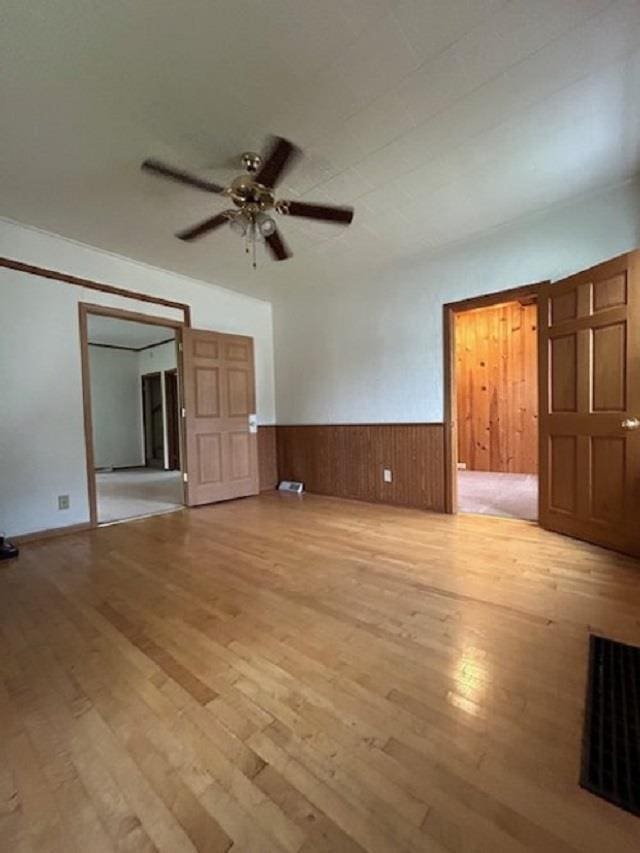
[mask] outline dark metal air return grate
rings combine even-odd
[[[591,634],[586,711],[580,784],[593,793],[640,817],[640,648],[600,637]]]

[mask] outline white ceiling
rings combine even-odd
[[[174,338],[176,332],[171,328],[141,323],[100,315],[89,315],[87,319],[87,334],[89,343],[110,345],[137,349]]]
[[[640,0],[252,0],[118,0],[58,0],[46,3],[3,0],[2,41],[4,63],[1,114],[5,117],[0,185],[4,215],[142,261],[260,296],[328,276],[346,283],[352,273],[438,250],[531,212],[628,178],[640,168]],[[252,272],[239,238],[227,229],[188,245],[174,238],[172,233],[224,207],[220,199],[143,174],[138,165],[152,155],[222,181],[233,176],[233,157],[259,145],[267,132],[287,136],[304,148],[307,157],[287,178],[280,194],[356,206],[356,219],[349,229],[283,218],[282,229],[296,256],[281,265],[265,260]]]

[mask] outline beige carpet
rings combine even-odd
[[[107,522],[179,509],[183,504],[183,495],[182,476],[180,471],[166,471],[142,468],[96,474],[98,522]]]
[[[538,479],[537,475],[466,471],[458,471],[458,508],[460,512],[465,512],[532,520],[536,520],[538,516]]]

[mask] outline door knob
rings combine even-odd
[[[636,417],[630,417],[623,420],[621,424],[622,429],[629,431],[640,429],[640,420]]]

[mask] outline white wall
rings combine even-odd
[[[84,522],[89,518],[84,437],[78,315],[79,301],[109,305],[161,316],[178,317],[175,311],[2,268],[0,274],[0,386],[3,395],[0,410],[0,529],[12,535]],[[68,241],[39,231],[0,220],[0,255],[192,305],[192,326],[249,335],[255,340],[258,414],[261,423],[274,423],[273,342],[270,304]],[[70,495],[70,509],[62,511],[57,510],[57,495]]]
[[[423,262],[414,261],[387,271],[353,272],[343,280],[304,281],[274,299],[274,321],[278,423],[439,422],[443,416],[442,304],[539,280],[559,278],[640,246],[640,184],[628,183],[595,196],[579,199],[570,205],[552,209]]]
[[[144,464],[142,433],[141,398],[139,360],[140,353],[128,350],[89,346],[91,400],[94,443],[94,463],[96,468],[137,466]]]
[[[176,345],[175,340],[167,343],[142,350],[138,355],[138,368],[140,376],[148,373],[165,371],[175,369],[177,365]]]
[[[114,349],[96,346],[89,346],[91,395],[93,424],[95,468],[124,467],[144,465],[144,418],[142,408],[141,377],[145,374],[159,372],[162,376],[161,387],[163,414],[164,452],[164,466],[168,469],[168,448],[164,372],[177,368],[176,344],[173,340],[164,344],[147,348],[138,352],[124,349]],[[168,328],[165,337],[173,336],[173,330]]]

